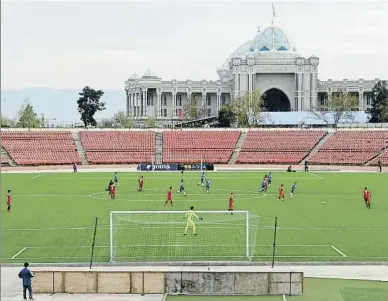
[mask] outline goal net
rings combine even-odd
[[[223,260],[234,261],[251,260],[254,255],[255,250],[260,217],[246,211],[234,211],[232,215],[229,211],[195,211],[196,215],[202,219],[194,219],[196,235],[194,235],[192,226],[188,228],[187,235],[183,235],[187,224],[185,217],[187,211],[111,211],[110,216],[110,261],[145,261],[219,261]]]

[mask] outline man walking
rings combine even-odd
[[[18,277],[22,279],[23,285],[23,296],[24,300],[27,300],[26,292],[28,289],[29,295],[29,299],[31,300],[35,300],[33,299],[32,284],[32,280],[31,280],[34,276],[32,272],[28,269],[29,263],[25,262],[24,265],[24,269],[23,269],[19,272]]]

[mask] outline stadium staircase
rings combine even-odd
[[[17,166],[17,164],[15,162],[6,150],[2,147],[1,148],[1,156],[5,157],[7,160],[10,166]]]
[[[373,162],[371,161],[377,161],[378,158],[385,153],[386,150],[388,150],[388,145],[383,149],[378,153],[378,154],[367,161],[364,165],[365,166],[371,166],[369,165]]]
[[[80,135],[78,131],[72,131],[72,134],[77,151],[81,160],[82,165],[89,165],[89,163],[86,157],[86,155],[84,147],[83,147]]]
[[[237,142],[235,147],[233,151],[233,153],[229,161],[228,160],[228,164],[235,164],[238,158],[242,147],[247,135],[247,133],[246,131],[242,131]]]
[[[162,164],[163,152],[163,136],[162,132],[157,132],[155,133],[156,145],[155,162],[155,164]]]
[[[317,152],[320,148],[330,137],[334,135],[335,131],[334,130],[332,131],[328,130],[330,131],[323,137],[321,139],[309,153],[300,163],[301,164],[303,164],[310,159],[313,155],[317,153]]]

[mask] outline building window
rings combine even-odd
[[[366,93],[366,99],[367,97],[366,102],[367,105],[371,105],[372,100],[372,96],[371,98],[372,94],[370,93]]]
[[[211,97],[212,96],[208,95],[207,94],[206,101],[207,106],[211,106]]]
[[[162,109],[162,117],[167,117],[167,109]]]
[[[163,95],[162,98],[162,106],[167,106],[167,102],[166,95]]]
[[[182,95],[178,94],[180,95],[177,95],[176,100],[176,106],[182,106]]]
[[[212,110],[211,109],[207,109],[207,117],[210,117],[212,113]]]
[[[226,103],[225,95],[221,95],[221,101],[222,105],[225,105]]]
[[[148,94],[147,105],[148,106],[153,106],[154,105],[154,101],[153,96],[151,93],[149,96]]]

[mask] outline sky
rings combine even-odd
[[[175,2],[159,1],[120,2],[76,1],[49,2],[17,1],[2,1],[1,19],[1,89],[19,89],[37,87],[47,87],[61,89],[80,89],[87,84],[98,89],[123,89],[125,80],[134,73],[142,75],[149,68],[163,80],[185,80],[218,79],[216,69],[222,65],[227,57],[241,45],[255,36],[259,25],[263,29],[271,24],[272,11],[271,2],[191,1],[180,0]],[[319,79],[388,79],[388,2],[366,1],[362,2],[300,1],[275,1],[276,14],[275,25],[283,29],[289,38],[294,42],[299,53],[305,58],[314,54],[320,58]]]

